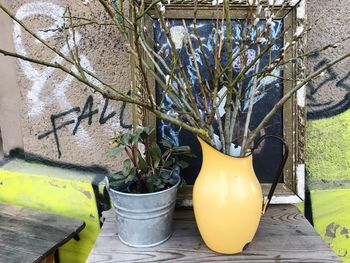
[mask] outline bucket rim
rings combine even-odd
[[[176,174],[172,175],[178,179],[176,184],[169,188],[164,190],[151,193],[127,193],[116,190],[113,189],[109,187],[109,180],[107,176],[105,178],[107,189],[107,190],[118,194],[118,195],[129,196],[134,196],[138,197],[151,196],[160,194],[165,193],[169,191],[171,191],[175,188],[177,188],[180,183],[181,179],[180,175],[178,174]]]

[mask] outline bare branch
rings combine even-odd
[[[312,80],[317,77],[324,72],[329,68],[347,58],[350,57],[350,52],[349,52],[334,60],[326,64],[319,69],[315,71],[294,87],[287,92],[274,106],[271,110],[264,118],[257,127],[252,133],[249,137],[245,146],[244,147],[243,151],[246,151],[251,145],[258,135],[261,129],[263,129],[271,118],[277,111],[283,107],[284,103],[290,99],[293,95],[296,92],[307,84]]]

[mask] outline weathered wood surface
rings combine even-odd
[[[193,217],[193,212],[189,210],[184,210],[176,211],[174,222],[174,234],[167,242],[154,248],[142,249],[133,248],[126,246],[119,241],[117,237],[113,211],[109,211],[105,214],[106,219],[93,249],[88,258],[87,262],[91,263],[104,262],[102,263],[123,262],[233,262],[265,263],[278,262],[288,262],[292,263],[301,262],[313,262],[318,263],[341,262],[341,260],[336,256],[299,211],[298,209],[291,205],[272,205],[262,219],[258,231],[253,241],[242,254],[234,255],[223,255],[210,251],[203,242],[200,236]]]
[[[56,249],[64,244],[79,233],[85,227],[85,223],[82,221],[61,216],[37,211],[19,206],[14,206],[0,203],[0,263],[4,262],[9,263],[25,263],[40,262],[49,255],[53,253]]]

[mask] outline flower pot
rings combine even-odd
[[[225,254],[231,254],[240,253],[246,245],[252,241],[258,227],[262,212],[262,206],[263,200],[261,187],[253,168],[253,154],[246,157],[233,157],[220,152],[199,138],[198,137],[202,150],[202,167],[193,187],[193,205],[196,221],[201,235],[204,241],[209,248],[214,251]],[[282,172],[285,161],[288,155],[288,149],[286,146],[286,152],[285,157],[280,167],[280,172],[275,180],[276,184]],[[275,187],[275,182],[268,196],[271,197]]]
[[[158,245],[169,239],[172,233],[172,227],[173,215],[176,199],[177,188],[180,182],[180,177],[178,173],[174,174],[174,175],[178,180],[176,184],[170,188],[162,191],[144,194],[139,194],[120,192],[109,187],[108,182],[108,178],[106,177],[108,190],[111,198],[116,215],[117,227],[117,231],[120,241],[129,246],[136,247],[150,247]]]

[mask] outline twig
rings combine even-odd
[[[225,149],[227,154],[229,153],[230,149],[231,142],[230,133],[231,120],[232,96],[234,87],[233,80],[233,70],[232,65],[227,65],[228,79],[227,91],[225,109],[225,122],[224,126],[225,144],[226,144]],[[229,0],[224,0],[223,9],[224,7],[224,15],[226,23],[226,44],[227,52],[228,54],[232,54],[232,44],[231,40],[232,36],[231,19],[229,11]]]
[[[253,84],[250,90],[250,96],[248,110],[247,114],[246,119],[244,130],[243,139],[241,147],[243,147],[240,149],[243,149],[247,139],[249,128],[249,126],[253,110],[254,100],[253,96],[255,93],[257,86],[258,82],[258,78],[256,76],[253,81]],[[260,60],[258,60],[255,72],[258,72],[260,68]],[[241,151],[240,155],[243,156],[245,155],[245,152]],[[260,46],[258,46],[258,53],[260,53]]]
[[[318,76],[329,68],[343,60],[349,57],[350,57],[350,52],[349,52],[334,60],[326,64],[319,69],[315,71],[311,74],[307,76],[304,80],[288,91],[274,106],[271,110],[263,119],[260,123],[251,134],[248,139],[246,144],[244,147],[243,151],[246,151],[251,145],[256,138],[261,129],[264,128],[273,115],[283,106],[285,102],[291,98],[293,94],[310,82],[312,80]]]

